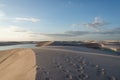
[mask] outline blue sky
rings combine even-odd
[[[120,13],[120,1],[118,0],[0,0],[0,40],[3,41],[8,40],[12,41],[27,40],[74,40],[120,40],[120,17],[119,19]]]

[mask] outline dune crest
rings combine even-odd
[[[12,49],[14,50],[0,51],[0,80],[35,80],[36,70],[36,61],[34,51],[33,53],[32,49]]]
[[[45,46],[49,46],[53,44],[55,42],[53,41],[41,41],[43,42],[39,42],[36,46],[38,47]]]

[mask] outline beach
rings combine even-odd
[[[24,48],[8,50],[0,51],[0,80],[119,80],[120,78],[120,56],[114,55],[105,54],[100,51],[83,47],[67,46],[45,46],[52,43],[53,42],[51,42],[47,42],[47,45],[45,42],[44,46],[39,47],[30,49],[28,48]]]

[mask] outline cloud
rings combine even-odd
[[[39,35],[43,35],[51,37],[75,37],[85,35],[90,33],[86,31],[67,31],[63,33],[55,33],[51,34],[39,33],[35,33],[33,34]]]
[[[36,18],[32,18],[22,17],[18,17],[16,18],[15,19],[15,20],[20,21],[27,21],[35,23],[40,21],[40,19]]]
[[[25,31],[28,31],[20,27],[16,26],[4,26],[3,28],[3,25],[0,29],[0,34],[1,32],[0,37],[0,41],[18,41],[27,40],[31,40],[33,39],[29,37],[30,35]],[[15,32],[18,31],[19,30],[19,32]]]
[[[60,33],[57,33],[53,34],[43,34],[43,35],[51,37],[72,37],[73,35],[72,34]]]
[[[83,26],[95,28],[101,27],[107,25],[108,23],[104,21],[99,17],[95,17],[93,22],[89,23],[87,23],[83,24]]]
[[[102,38],[107,36],[107,38],[108,38],[112,37],[110,36],[115,37],[119,36],[120,32],[120,27],[109,30],[97,32],[83,31],[68,31],[61,33],[51,33],[53,34],[47,33],[43,33],[31,31],[19,26],[9,26],[7,27],[2,27],[0,30],[1,34],[0,35],[1,38],[0,41],[1,39],[10,40],[8,39],[13,40],[55,40],[59,39],[57,40],[62,39],[60,40],[74,39],[78,38],[83,37],[85,38],[87,35],[91,35],[91,37],[94,37],[95,34],[104,36],[99,38]]]
[[[0,37],[0,41],[33,41],[38,40],[36,41],[45,40],[49,40],[53,39],[47,36],[43,35],[38,34],[40,35],[33,34],[34,32],[35,31],[31,31],[19,26],[15,26],[11,25],[13,26],[3,26],[5,27],[1,26],[0,25],[1,29],[0,27],[0,34],[1,32]]]
[[[23,32],[21,33],[26,32],[30,32],[18,26],[10,26],[8,29],[13,32]]]
[[[3,26],[5,27],[1,26],[0,25],[1,29],[0,27],[1,32],[2,30],[7,32],[11,32],[15,34],[20,33],[31,33],[32,31],[26,29],[20,26],[16,26],[13,25],[9,26]]]
[[[7,16],[3,9],[3,6],[4,8],[5,4],[0,4],[0,20],[3,21],[17,22],[18,21],[26,21],[35,23],[40,21],[40,19],[31,17],[8,17],[8,14]]]
[[[89,35],[89,34],[94,36],[95,34],[100,35],[116,35],[120,34],[120,27],[114,29],[103,31],[98,32],[94,31],[96,32],[86,31],[67,31],[63,33],[56,33],[52,34],[38,33],[33,33],[36,35],[43,35],[51,37],[77,37],[82,36]]]
[[[60,37],[69,36],[73,36],[71,34],[61,33],[55,33],[51,34],[43,33],[35,32],[37,33],[31,33],[29,34],[38,35],[42,35],[50,37]]]
[[[110,35],[120,34],[120,27],[117,28],[105,31],[97,32],[96,31],[97,34]]]
[[[31,18],[33,17],[29,18],[24,17],[23,19],[23,17],[11,18],[7,16],[5,12],[1,9],[0,12],[0,20],[2,21],[6,20],[4,21],[11,21],[9,22],[13,21],[11,22],[22,21],[27,21],[35,23],[40,21],[40,19],[36,18]]]
[[[87,31],[68,31],[64,33],[69,34],[70,34],[74,36],[77,36],[89,34],[89,32]]]
[[[103,20],[99,17],[95,17],[93,22],[89,23],[79,24],[72,24],[71,27],[86,27],[96,29],[94,30],[99,31],[101,27],[102,27],[109,24],[109,23]]]

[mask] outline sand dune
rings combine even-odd
[[[36,70],[36,61],[34,53],[31,49],[12,49],[14,50],[0,51],[0,80],[35,80]]]
[[[41,41],[43,42],[39,42],[36,46],[38,47],[47,46],[71,46],[84,47],[96,49],[102,49],[111,51],[120,52],[120,46],[119,42],[109,43],[106,44],[106,42],[96,42],[94,41],[90,42],[92,41],[86,42],[82,41],[84,42],[78,41]]]
[[[53,43],[55,42],[53,41],[44,41],[40,42],[35,46],[39,47],[44,46],[48,46],[52,44]]]
[[[94,50],[90,49],[83,47],[84,48],[78,47],[77,46],[77,50],[74,46],[51,46],[45,46],[41,47],[32,49],[17,49],[2,51],[0,51],[0,80],[120,80],[120,60],[120,56],[110,55],[104,54],[104,53],[102,54]],[[53,42],[45,42],[46,44],[44,45],[48,45],[52,43]],[[37,64],[37,68],[36,66]]]
[[[39,42],[37,45],[37,47],[46,46],[81,46],[81,42],[73,41],[41,41],[43,42]]]

